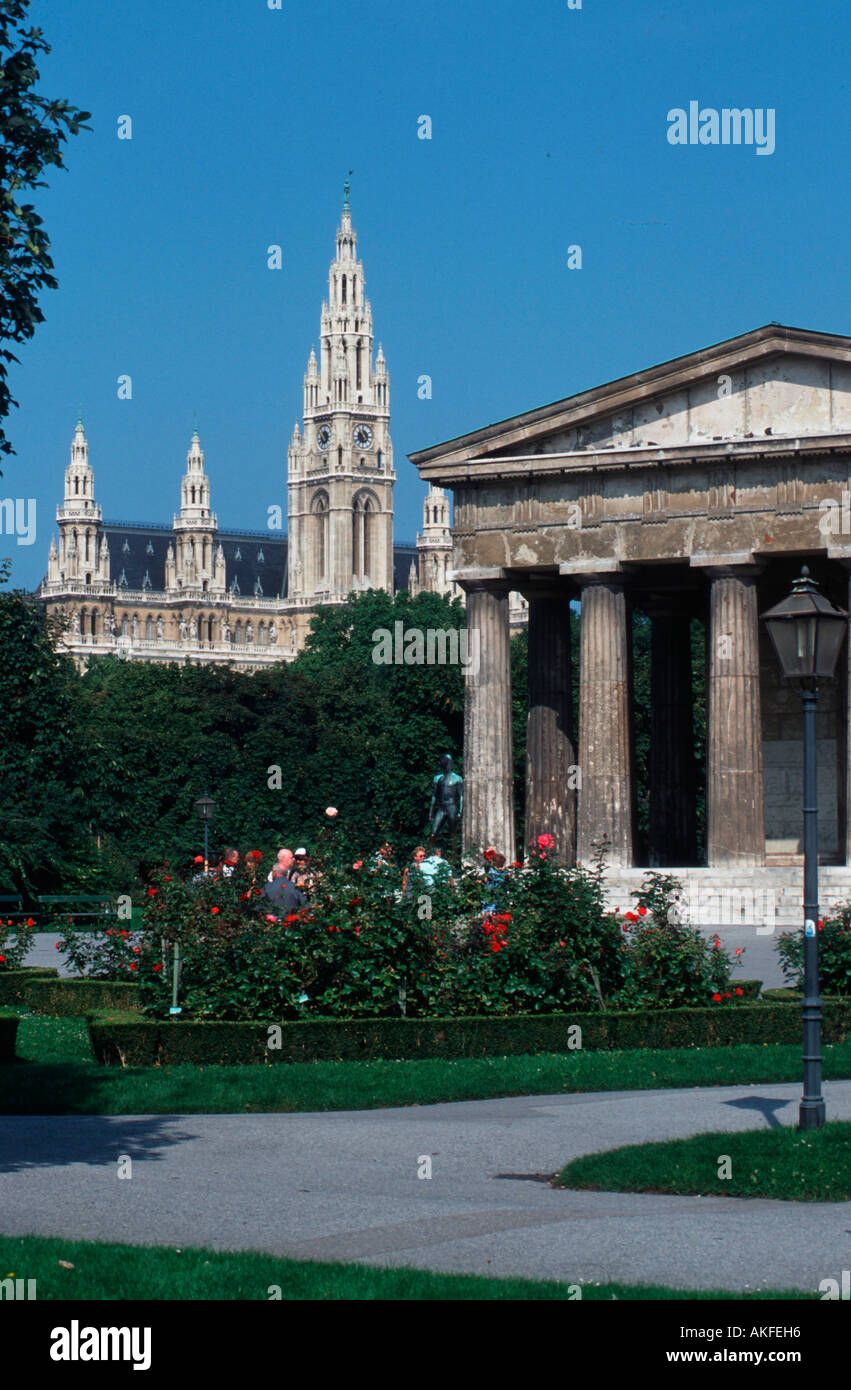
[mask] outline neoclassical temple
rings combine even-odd
[[[481,662],[466,672],[464,841],[471,849],[491,844],[515,854],[508,593],[518,589],[529,602],[529,665],[525,840],[549,830],[565,862],[590,861],[596,844],[606,841],[612,866],[636,866],[631,614],[638,608],[652,621],[648,864],[695,866],[694,719],[690,646],[696,621],[706,634],[706,864],[715,872],[797,864],[801,848],[801,716],[798,698],[783,685],[758,615],[787,594],[804,561],[833,603],[848,609],[851,566],[851,338],[772,324],[410,455],[424,480],[454,493],[453,576],[466,592],[469,625],[480,630]],[[848,643],[839,680],[822,688],[818,716],[820,852],[825,864],[851,864]],[[571,651],[569,605],[580,604],[580,650]],[[571,670],[579,660],[579,728],[572,721]]]

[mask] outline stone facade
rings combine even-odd
[[[560,835],[559,853],[565,861],[588,860],[596,843],[607,840],[611,865],[624,870],[635,864],[634,732],[631,711],[630,614],[639,608],[652,620],[652,732],[650,762],[650,860],[679,867],[694,854],[691,673],[683,654],[696,621],[704,627],[707,656],[707,835],[709,868],[746,873],[799,861],[801,717],[797,697],[783,689],[758,616],[787,593],[804,560],[828,597],[847,609],[851,563],[851,338],[771,325],[411,455],[425,482],[454,492],[453,579],[476,598],[493,651],[476,679],[468,676],[465,778],[490,786],[489,841],[513,857],[510,733],[479,734],[490,700],[505,701],[505,588],[546,595],[547,615],[530,623],[530,700],[527,786],[537,789],[532,815],[537,830],[544,803]],[[819,702],[821,849],[826,860],[849,863],[849,671],[844,657],[841,679]],[[564,695],[572,655],[564,632],[553,633],[553,604],[560,605],[563,627],[571,600],[581,602],[578,788],[559,773],[560,787],[552,791],[552,766],[563,767],[571,734],[565,726]],[[485,826],[466,820],[466,847],[478,849]]]

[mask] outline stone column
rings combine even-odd
[[[582,578],[580,674],[579,761],[581,772],[577,835],[577,859],[590,864],[597,844],[605,837],[609,848],[606,864],[628,868],[633,862],[633,810],[627,610],[623,581],[614,577],[594,575]]]
[[[690,616],[686,605],[674,595],[655,595],[644,607],[651,619],[651,729],[649,763],[649,865],[654,866],[691,866],[696,862],[695,778]]]
[[[466,609],[470,660],[465,669],[463,849],[475,853],[491,845],[510,861],[514,859],[514,812],[509,610],[509,584],[498,581],[462,581],[467,596]]]
[[[709,664],[707,702],[707,842],[709,867],[764,865],[765,861],[765,833],[759,661],[757,571],[738,567],[711,570]]]
[[[569,595],[567,591],[526,589],[522,595],[529,600],[528,623],[528,709],[527,720],[525,840],[527,844],[543,832],[553,835],[556,846],[554,853],[560,863],[575,863],[577,762],[574,749],[573,727]]]

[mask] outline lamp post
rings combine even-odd
[[[825,1102],[821,1093],[821,1030],[822,1012],[818,975],[818,879],[816,709],[819,679],[832,679],[848,623],[848,613],[834,607],[820,591],[804,566],[788,597],[762,615],[785,678],[796,690],[803,704],[804,795],[803,800],[804,880],[804,998],[802,1003],[804,1088],[799,1110],[799,1130],[821,1129],[825,1122]]]
[[[208,849],[209,843],[209,824],[215,810],[215,801],[206,793],[196,801],[195,805],[204,826],[204,873],[208,873],[209,853]]]

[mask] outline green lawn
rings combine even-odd
[[[601,1052],[572,1051],[564,1055],[520,1056],[462,1060],[338,1062],[234,1066],[102,1067],[92,1060],[84,1023],[80,1018],[52,1018],[22,1013],[17,1042],[18,1062],[0,1068],[0,1114],[40,1114],[221,1113],[363,1109],[515,1095],[794,1082],[801,1077],[801,1051],[797,1046],[762,1045],[657,1051]],[[851,1042],[825,1047],[824,1076],[828,1078],[851,1077]]]
[[[851,1199],[851,1122],[830,1122],[821,1130],[805,1133],[789,1127],[735,1133],[715,1132],[677,1141],[628,1146],[575,1159],[560,1173],[557,1186],[598,1190],[769,1198],[793,1201],[845,1202]],[[729,1156],[730,1165],[721,1165],[721,1155]],[[718,1176],[722,1166],[731,1176]]]
[[[252,1252],[223,1253],[194,1248],[147,1247],[49,1238],[0,1236],[0,1277],[36,1278],[38,1299],[105,1300],[269,1300],[276,1285],[283,1300],[577,1300],[576,1285],[549,1281],[438,1274],[410,1269],[382,1269],[335,1263],[300,1262]],[[582,1284],[581,1297],[584,1301],[685,1299],[716,1300],[814,1299],[817,1294],[768,1290],[745,1294],[720,1290],[693,1292],[654,1286],[610,1284]]]

